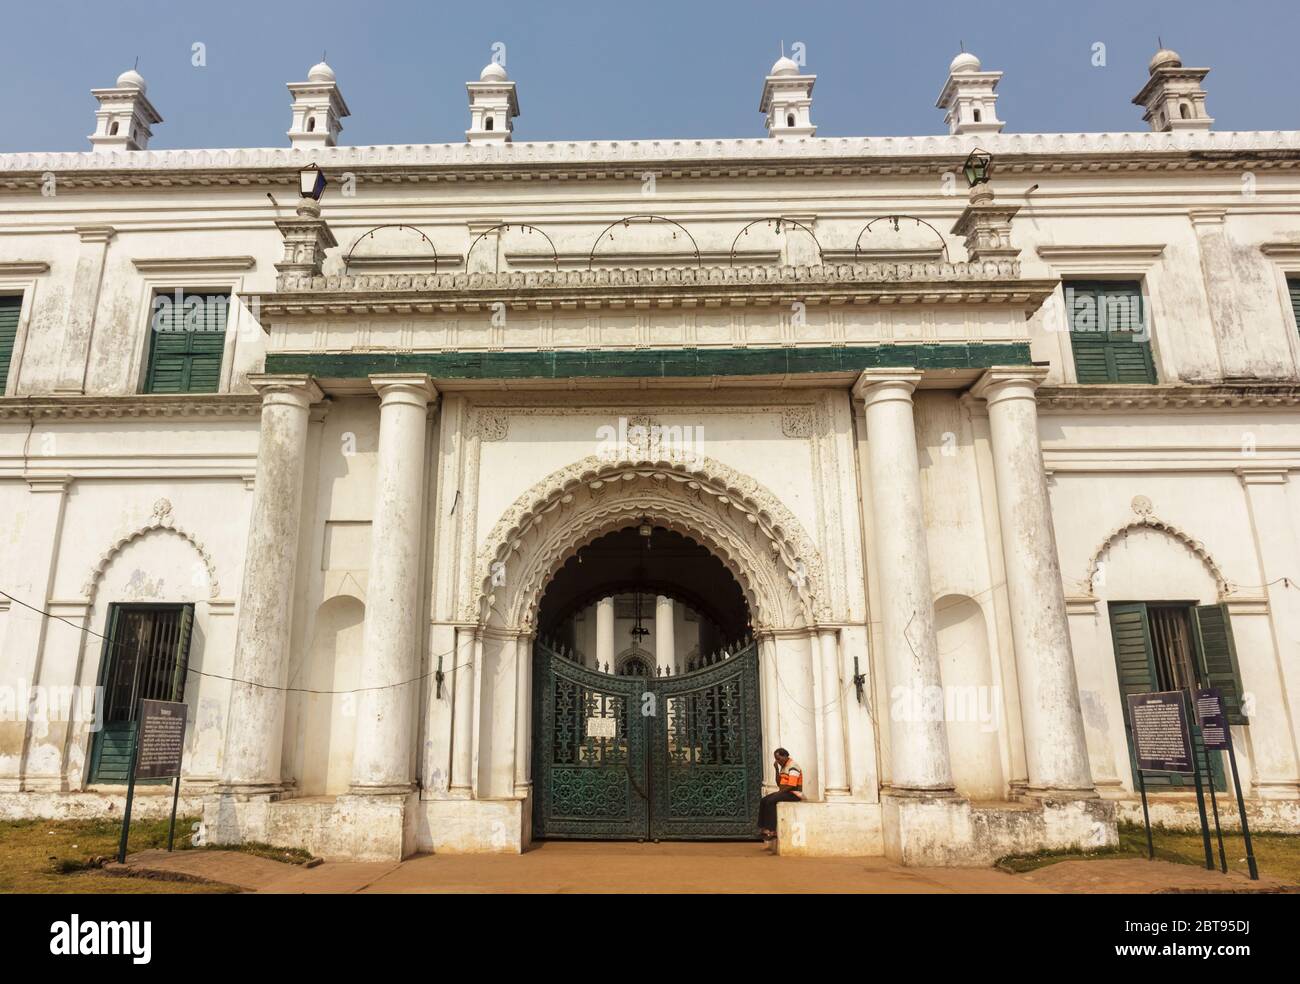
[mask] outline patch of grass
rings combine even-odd
[[[1014,855],[999,859],[996,866],[1013,873],[1026,872],[1062,861],[1128,858],[1146,858],[1148,853],[1145,829],[1142,825],[1125,822],[1118,826],[1119,842],[1118,847],[1095,851],[1050,851],[1027,855]],[[1300,884],[1300,834],[1260,832],[1251,836],[1259,873],[1280,878],[1288,882]],[[1203,866],[1205,857],[1201,832],[1153,827],[1152,836],[1156,859],[1183,864]],[[1224,851],[1229,871],[1248,874],[1244,841],[1239,833],[1224,831]],[[1211,845],[1215,865],[1219,864],[1218,841],[1211,830]]]
[[[97,818],[85,820],[30,820],[0,821],[0,893],[227,893],[233,891],[230,887],[195,883],[166,882],[109,875],[98,869],[104,859],[115,859],[120,835],[120,818]],[[167,847],[168,818],[132,820],[129,841],[130,851]],[[177,818],[175,849],[190,849],[188,831],[197,818]]]
[[[302,865],[317,860],[312,854],[304,849],[279,847],[261,842],[247,842],[237,845],[210,845],[200,850],[232,850],[285,863]]]

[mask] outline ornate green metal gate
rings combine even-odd
[[[539,838],[610,839],[756,839],[762,769],[756,644],[689,674],[666,677],[617,676],[580,665],[539,642],[535,648],[534,705],[534,836]]]

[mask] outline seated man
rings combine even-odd
[[[785,748],[776,748],[774,755],[778,790],[765,796],[760,800],[759,815],[759,828],[765,842],[770,842],[776,837],[777,815],[777,804],[783,802],[798,801],[802,799],[802,771]]]

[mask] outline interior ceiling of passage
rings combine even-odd
[[[609,533],[586,546],[556,573],[540,604],[539,623],[545,634],[574,614],[603,597],[639,590],[648,595],[663,594],[683,603],[717,625],[725,641],[737,640],[749,632],[750,616],[742,590],[723,563],[702,546],[673,531],[655,527],[648,545],[635,526]],[[655,618],[652,598],[642,606],[647,622]]]

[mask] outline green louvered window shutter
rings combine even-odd
[[[1066,282],[1067,308],[1077,381],[1083,383],[1157,383],[1148,330],[1144,329],[1145,320],[1140,285],[1134,282]]]
[[[1145,603],[1108,603],[1110,622],[1119,683],[1121,705],[1135,785],[1137,781],[1137,763],[1134,755],[1128,704],[1128,695],[1153,692],[1160,690],[1155,664],[1147,607]],[[1147,772],[1142,776],[1147,787],[1175,786],[1182,785],[1182,776],[1173,773]]]
[[[151,346],[145,389],[147,393],[202,393],[218,391],[230,299],[228,294],[208,294],[186,293],[178,306],[174,294],[157,294],[151,325]]]
[[[1296,321],[1297,329],[1300,330],[1300,278],[1288,278],[1287,282],[1292,308],[1293,315]]]
[[[1227,607],[1221,603],[1195,607],[1192,611],[1193,632],[1201,673],[1207,686],[1221,691],[1229,723],[1241,725],[1249,723],[1242,707],[1243,691]]]
[[[0,296],[0,397],[4,394],[16,339],[17,330],[22,302],[22,295],[15,296]]]

